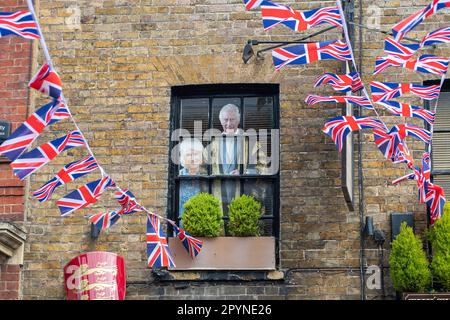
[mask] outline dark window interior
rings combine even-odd
[[[171,117],[170,165],[169,174],[168,216],[180,225],[183,209],[183,205],[190,197],[199,192],[207,192],[221,198],[225,224],[225,231],[227,235],[227,206],[235,196],[244,194],[251,195],[263,205],[263,215],[260,220],[261,235],[278,237],[279,229],[279,170],[260,170],[251,166],[248,159],[247,165],[240,164],[236,166],[237,174],[226,174],[224,168],[216,164],[209,154],[207,163],[203,163],[197,172],[187,170],[182,163],[176,164],[172,160],[183,156],[190,157],[190,151],[182,153],[178,151],[183,140],[187,138],[197,138],[205,150],[209,150],[213,142],[225,147],[227,138],[220,136],[217,141],[205,138],[205,131],[209,129],[216,129],[220,134],[224,129],[219,118],[220,111],[226,105],[231,103],[238,107],[240,115],[239,126],[245,136],[240,140],[247,153],[235,152],[249,156],[249,150],[255,150],[255,144],[264,151],[264,155],[272,160],[271,130],[279,129],[279,86],[272,84],[227,84],[219,85],[178,86],[172,88]],[[174,132],[183,132],[180,137],[173,142]],[[237,145],[237,138],[233,136],[235,140],[233,145]],[[266,138],[261,137],[267,132]],[[180,131],[176,129],[185,129]]]

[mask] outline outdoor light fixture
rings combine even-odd
[[[386,237],[383,231],[374,227],[373,222],[373,217],[366,217],[366,222],[364,228],[364,233],[368,236],[372,237],[377,244],[378,246],[382,246],[384,243],[386,239]]]
[[[254,45],[265,44],[276,44],[276,45],[257,51],[256,54],[257,58],[264,59],[262,55],[263,52],[270,50],[290,44],[307,43],[311,43],[308,41],[303,41],[315,36],[326,32],[332,29],[336,28],[336,26],[332,26],[297,40],[285,41],[269,41],[249,40],[245,45],[243,50],[243,54],[242,58],[245,64],[251,59],[251,57],[255,55],[253,48]]]
[[[244,46],[242,60],[243,58],[244,64],[248,64],[247,63],[254,54],[253,46],[252,41],[253,40],[248,40],[247,44]]]
[[[97,239],[99,237],[101,230],[101,229],[96,227],[95,224],[91,223],[91,231],[90,236],[91,234],[91,239]]]
[[[371,217],[366,217],[366,221],[364,231],[365,234],[369,236],[373,236],[374,234],[373,218]]]

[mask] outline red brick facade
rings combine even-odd
[[[30,40],[10,36],[1,38],[0,46],[0,120],[10,121],[12,125],[11,132],[27,118],[28,93],[27,84],[30,77],[32,43]],[[0,221],[9,221],[20,222],[24,220],[25,183],[14,176],[9,166],[7,159],[0,157]],[[20,273],[21,269],[19,265],[8,264],[0,261],[0,299],[19,299]],[[26,9],[26,3],[21,0],[5,0],[0,2],[0,11],[5,12],[13,12]]]
[[[0,300],[5,300],[18,299],[19,297],[20,269],[20,265],[10,265],[0,264]]]
[[[29,40],[11,36],[2,38],[0,44],[0,119],[3,120],[11,121],[13,130],[24,121],[27,115],[28,94],[27,83],[29,80],[31,63],[31,52],[32,42]],[[0,158],[0,220],[6,220],[19,221],[23,220],[24,208],[24,183],[15,177],[10,169],[9,164],[4,158]],[[0,11],[7,12],[12,12],[25,9],[23,1],[11,1],[7,0],[1,2]]]

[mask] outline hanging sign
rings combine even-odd
[[[124,258],[113,253],[97,251],[84,253],[71,260],[64,268],[64,275],[67,300],[124,300],[126,288],[126,278]]]
[[[1,143],[9,137],[10,133],[10,131],[11,125],[9,121],[0,120],[0,143]]]

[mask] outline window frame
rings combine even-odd
[[[178,176],[178,166],[172,162],[171,155],[172,150],[180,142],[171,140],[172,133],[181,126],[181,103],[182,99],[195,99],[208,98],[209,102],[208,129],[213,126],[212,111],[212,99],[238,97],[241,99],[241,123],[243,128],[244,120],[244,98],[258,97],[265,96],[273,98],[273,105],[274,111],[272,121],[272,129],[280,130],[280,119],[279,84],[213,84],[173,86],[171,90],[169,153],[168,193],[167,202],[167,217],[178,223],[179,196],[178,187],[181,180],[198,179],[202,181],[208,181],[209,194],[212,193],[212,184],[210,181],[223,178],[240,180],[241,194],[243,194],[245,182],[249,180],[255,181],[259,179],[271,182],[273,190],[272,203],[272,216],[263,216],[260,220],[269,219],[273,219],[272,224],[272,235],[276,240],[276,261],[279,262],[278,249],[278,242],[280,230],[280,174],[281,164],[280,162],[276,174],[268,175],[241,175],[237,177],[226,175],[212,175],[211,169],[211,165],[208,165],[208,175],[202,176]],[[173,227],[169,223],[167,232],[173,234]],[[278,159],[281,163],[280,155],[281,151],[278,147]],[[224,216],[224,221],[228,218]]]

